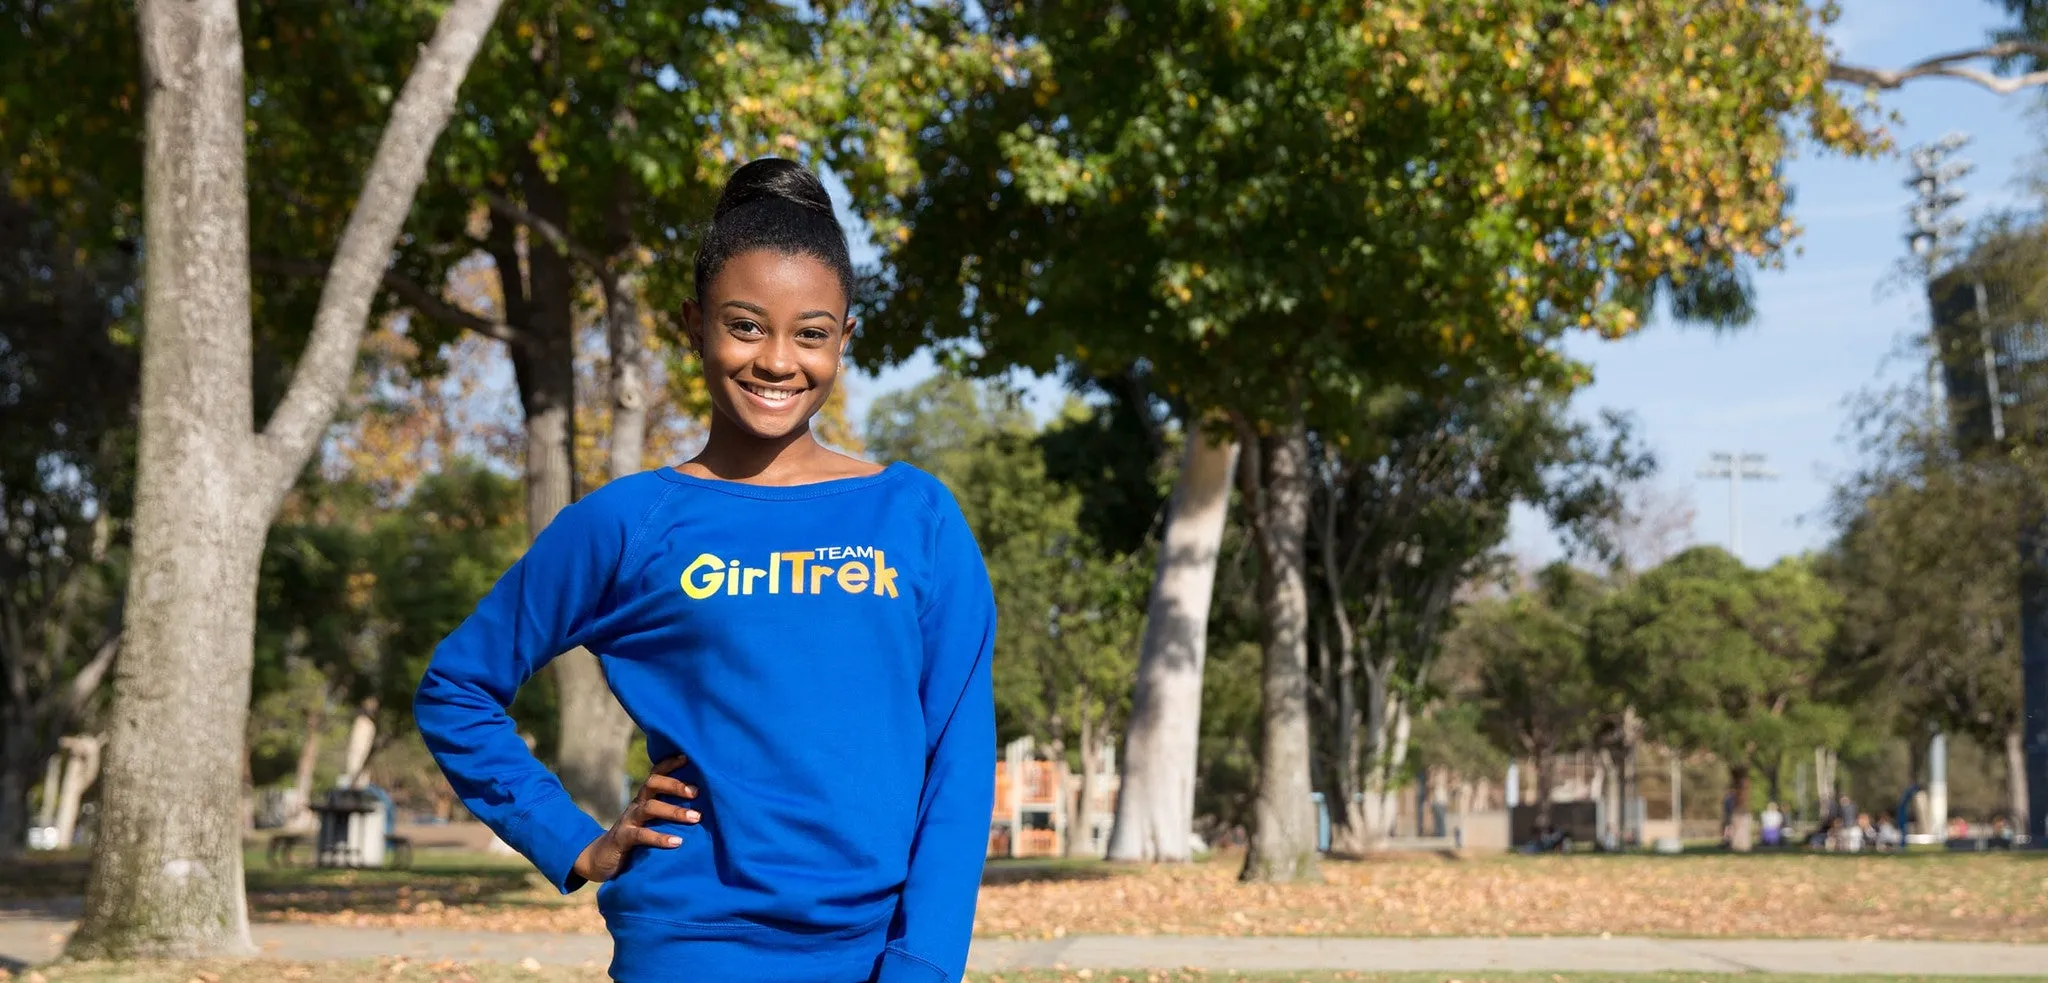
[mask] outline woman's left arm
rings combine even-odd
[[[963,516],[949,494],[936,504],[940,514],[933,552],[933,582],[920,613],[924,658],[921,693],[927,739],[927,767],[906,882],[877,976],[878,983],[954,983],[964,974],[988,838],[994,791],[995,728],[990,664],[996,631],[995,604],[985,563]]]

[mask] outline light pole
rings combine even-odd
[[[1767,456],[1757,453],[1737,452],[1712,452],[1709,466],[1700,470],[1698,476],[1704,479],[1727,479],[1730,487],[1730,552],[1740,558],[1742,549],[1740,510],[1740,483],[1746,478],[1754,480],[1771,480],[1777,477],[1776,473],[1763,467]]]

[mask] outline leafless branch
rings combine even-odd
[[[509,324],[479,315],[443,298],[436,292],[394,270],[386,270],[380,284],[422,315],[445,324],[479,333],[496,340],[512,343],[519,341],[517,329]],[[316,278],[327,276],[328,266],[321,261],[260,256],[252,258],[252,267],[260,272],[299,277]]]
[[[1961,63],[1982,60],[1996,60],[2025,55],[2048,60],[2048,43],[2015,40],[1931,57],[1902,69],[1880,69],[1836,63],[1830,65],[1828,79],[1876,89],[1895,89],[1916,78],[1943,77],[1968,81],[2001,95],[2011,94],[2030,87],[2048,85],[2048,69],[2015,76],[2000,76]]]
[[[483,196],[492,211],[525,225],[548,240],[559,253],[571,256],[584,263],[598,278],[609,281],[611,275],[610,264],[604,256],[571,238],[560,227],[494,191],[484,191]]]

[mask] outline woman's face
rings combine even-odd
[[[800,430],[828,399],[844,352],[855,325],[847,315],[845,290],[831,267],[811,256],[760,248],[731,257],[705,287],[700,301],[685,304],[685,322],[702,363],[707,387],[716,411],[751,435],[772,441]]]

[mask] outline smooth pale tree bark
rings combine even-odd
[[[1084,709],[1079,724],[1079,754],[1081,762],[1081,773],[1075,796],[1075,803],[1070,815],[1064,854],[1069,857],[1084,857],[1093,855],[1095,849],[1092,837],[1091,806],[1096,795],[1105,750],[1099,722]]]
[[[110,675],[120,649],[119,610],[117,604],[97,646],[81,668],[61,685],[36,685],[30,680],[54,677],[67,658],[73,624],[61,615],[52,617],[53,623],[10,632],[0,645],[0,731],[0,859],[19,855],[25,848],[28,794],[39,772],[45,772],[56,757],[55,738],[72,727]],[[43,811],[49,812],[55,800],[46,795]],[[95,553],[95,563],[103,559],[103,553]],[[0,623],[11,619],[0,614]],[[65,587],[76,588],[76,580]]]
[[[55,824],[59,848],[69,847],[74,840],[83,799],[100,775],[104,739],[97,735],[83,735],[63,738],[60,743],[65,763],[58,796]]]
[[[1108,854],[1110,860],[1183,862],[1190,860],[1206,634],[1217,566],[1239,451],[1237,442],[1203,428],[1191,429],[1169,505],[1162,548],[1149,601],[1131,713],[1123,745],[1122,774]]]
[[[1751,816],[1752,770],[1747,764],[1730,767],[1730,778],[1734,792],[1734,809],[1729,828],[1729,848],[1736,852],[1749,852],[1753,845],[1753,825]],[[1846,820],[1852,823],[1856,821],[1856,817],[1852,816]]]
[[[2013,827],[2020,830],[2028,829],[2029,813],[2029,790],[2026,757],[2023,734],[2019,729],[2012,729],[2005,736],[2005,753],[2008,778],[2009,811]]]
[[[101,820],[80,924],[66,950],[74,958],[188,957],[251,952],[241,858],[241,771],[252,662],[257,573],[266,530],[346,391],[373,297],[459,86],[499,6],[498,0],[453,0],[398,98],[325,282],[310,339],[287,393],[264,431],[254,431],[243,44],[235,0],[146,0],[138,13],[146,99],[142,375],[131,569],[107,738]]]
[[[1311,790],[1307,652],[1308,604],[1305,568],[1305,542],[1310,496],[1307,437],[1304,425],[1298,420],[1256,440],[1256,458],[1245,472],[1258,486],[1251,491],[1260,568],[1258,590],[1263,625],[1262,746],[1252,834],[1241,880],[1287,883],[1318,878],[1317,825]]]
[[[305,719],[305,735],[295,769],[295,799],[292,813],[287,819],[285,825],[292,828],[306,827],[312,819],[310,808],[314,791],[313,786],[321,743],[321,730],[325,724],[325,712],[317,707],[308,710]]]
[[[372,697],[359,706],[351,721],[344,749],[344,756],[340,784],[345,787],[359,788],[368,784],[366,772],[367,764],[374,748],[377,731],[375,715],[378,700]]]

